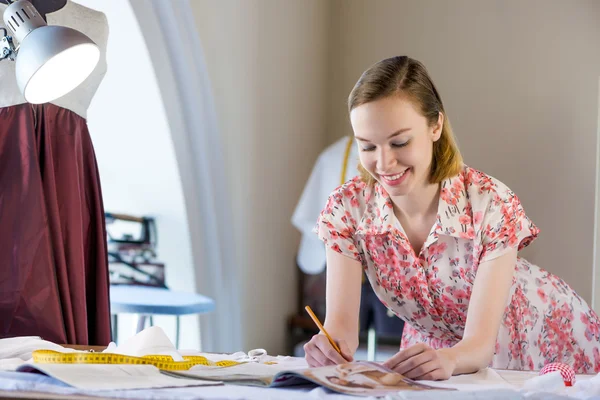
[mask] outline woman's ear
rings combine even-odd
[[[432,139],[434,142],[438,140],[441,136],[443,130],[444,120],[445,117],[443,113],[439,112],[438,115],[438,119],[436,123],[434,124],[432,132]]]

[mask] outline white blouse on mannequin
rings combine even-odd
[[[106,57],[106,51],[109,31],[107,19],[103,13],[81,5],[70,0],[67,0],[66,6],[54,12],[46,14],[48,25],[59,25],[69,27],[84,33],[98,45],[101,53],[99,63],[89,77],[76,89],[62,97],[51,102],[56,105],[71,110],[86,119],[87,109],[107,70]],[[25,99],[18,88],[15,75],[15,62],[3,59],[0,63],[0,108],[26,103]],[[0,16],[8,6],[0,3]],[[0,27],[6,28],[1,18],[0,19]]]

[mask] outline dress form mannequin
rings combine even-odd
[[[108,24],[104,14],[68,0],[29,0],[45,18],[49,25],[62,25],[78,30],[92,39],[101,49],[100,61],[90,76],[76,89],[51,103],[36,105],[28,104],[17,87],[14,61],[4,60],[0,62],[0,200],[0,316],[0,337],[35,335],[56,343],[106,345],[110,340],[110,316],[106,234],[100,182],[94,151],[85,118],[90,103],[106,72],[106,48],[108,36]],[[0,0],[0,15],[6,8],[6,0]]]

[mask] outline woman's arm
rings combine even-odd
[[[358,347],[359,337],[359,315],[361,291],[362,267],[360,262],[328,248],[326,249],[327,261],[326,311],[324,327],[335,340],[345,340],[353,355]]]
[[[358,322],[361,288],[361,280],[362,268],[359,262],[349,257],[342,255],[327,247],[327,278],[326,301],[326,316],[324,327],[332,338],[338,345],[342,354],[338,353],[323,334],[316,334],[304,347],[306,360],[311,367],[340,364],[353,360],[353,356],[358,346],[359,320]]]
[[[455,368],[453,374],[470,373],[488,366],[492,359],[499,329],[506,308],[514,274],[517,257],[517,249],[513,249],[502,256],[480,264],[475,279],[467,313],[467,319],[463,339],[452,348],[439,350],[455,360]]]

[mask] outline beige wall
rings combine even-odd
[[[295,308],[296,270],[294,260],[299,237],[289,220],[316,156],[328,144],[350,131],[344,106],[348,92],[362,71],[379,59],[405,53],[424,62],[438,84],[467,163],[504,181],[519,195],[529,215],[543,231],[539,240],[523,254],[532,261],[566,279],[587,301],[591,299],[598,78],[600,69],[600,1],[497,1],[300,0],[196,0],[190,1],[205,54],[224,142],[228,181],[234,201],[232,232],[245,289],[242,295],[246,327],[245,348],[264,347],[272,353],[282,352],[285,335],[285,319]]]
[[[318,154],[328,140],[325,131],[326,44],[328,17],[328,3],[322,0],[282,1],[278,0],[196,0],[191,2],[211,81],[223,140],[230,190],[234,203],[232,232],[242,276],[229,278],[243,280],[242,307],[245,318],[244,350],[259,347],[265,348],[271,353],[283,353],[284,347],[286,318],[296,310],[296,269],[294,261],[300,234],[291,226],[290,219],[306,179]]]
[[[374,62],[390,56],[405,54],[422,61],[430,71],[440,91],[467,164],[493,175],[511,187],[523,202],[526,211],[542,231],[540,238],[523,255],[531,261],[560,276],[587,300],[591,301],[594,221],[594,200],[598,103],[598,80],[600,73],[600,1],[465,1],[333,0],[332,9],[331,55],[329,67],[329,142],[349,132],[345,99],[361,72]]]

